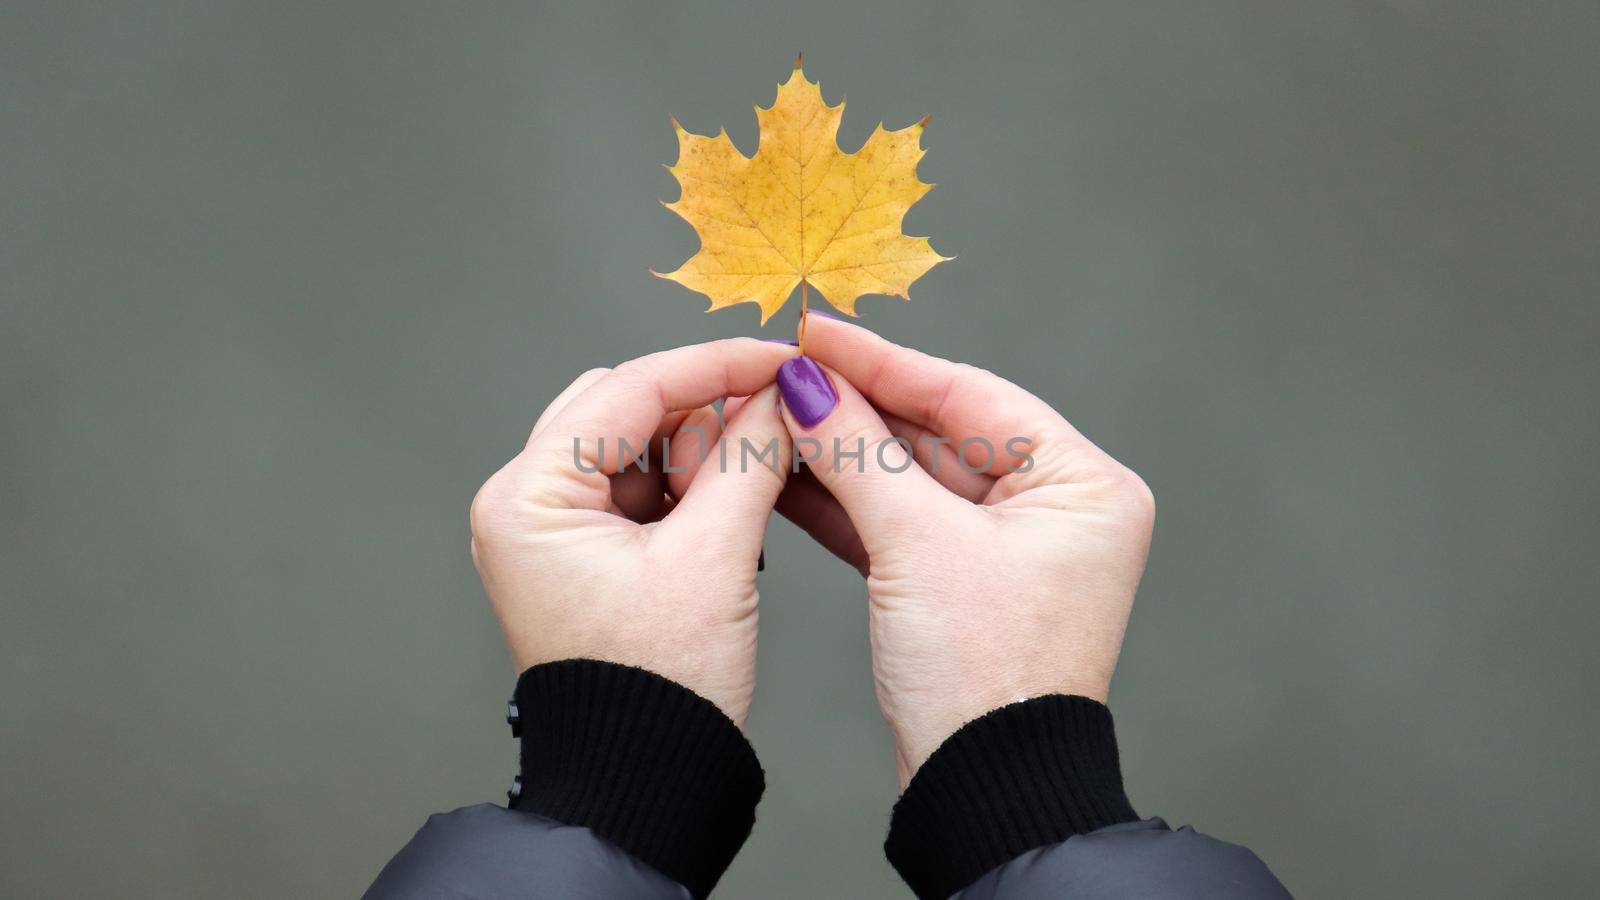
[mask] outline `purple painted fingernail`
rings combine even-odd
[[[781,344],[793,347],[798,347],[798,340],[790,339],[770,338],[772,339],[763,339],[764,342]]]
[[[813,308],[807,310],[807,315],[812,315],[832,320],[839,321],[840,317],[832,313]]]
[[[838,397],[827,376],[816,362],[805,356],[798,356],[786,361],[779,367],[776,380],[784,403],[799,424],[808,429],[823,421],[837,405]]]

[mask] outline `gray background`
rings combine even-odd
[[[675,195],[669,115],[754,147],[753,102],[766,103],[799,48],[830,100],[849,94],[843,142],[932,113],[923,176],[940,184],[907,223],[959,258],[916,285],[913,302],[866,300],[864,323],[897,340],[994,369],[1043,395],[1155,487],[1161,521],[1113,696],[1135,807],[1253,846],[1299,896],[1575,896],[1593,891],[1600,563],[1600,266],[1596,260],[1600,4],[1578,3],[1052,4],[1003,11],[992,4],[584,4],[17,3],[0,3],[0,895],[354,896],[430,811],[501,796],[515,764],[500,707],[514,677],[467,557],[466,507],[478,483],[514,452],[543,404],[582,369],[709,337],[757,333],[754,306],[705,317],[698,297],[647,275],[693,252],[692,230],[655,204]],[[860,579],[780,522],[769,535],[759,696],[750,732],[771,778],[756,833],[724,881],[728,897],[903,896],[879,849],[896,788],[889,745],[872,698]],[[761,334],[787,334],[792,310]]]

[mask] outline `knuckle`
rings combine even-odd
[[[853,454],[859,451],[864,452],[863,462],[871,463],[880,437],[881,428],[875,423],[867,421],[855,421],[845,425],[831,439],[833,447],[841,454]]]
[[[1094,456],[1085,453],[1071,442],[1046,433],[1041,439],[1030,446],[1029,452],[1034,464],[1032,479],[1039,484],[1067,484],[1092,478],[1095,474],[1094,467],[1098,461]]]
[[[749,468],[753,470],[760,469],[761,473],[751,472],[754,478],[761,479],[763,484],[771,488],[774,495],[781,491],[786,484],[789,471],[789,459],[787,454],[780,453],[774,464],[758,463],[752,464]]]
[[[487,479],[474,496],[469,507],[469,527],[475,540],[480,540],[494,533],[505,519],[513,501],[509,478],[504,468]]]
[[[631,384],[645,384],[653,381],[656,370],[656,366],[647,356],[627,361],[610,370],[609,377],[613,377]]]
[[[1118,484],[1124,502],[1130,513],[1142,524],[1153,523],[1156,509],[1153,492],[1145,480],[1131,469],[1119,465]]]
[[[493,511],[496,503],[489,491],[489,481],[478,490],[469,506],[468,516],[470,531],[475,542],[485,534],[488,524],[495,516]]]
[[[662,379],[659,365],[646,357],[626,362],[614,368],[604,378],[629,395],[648,395],[658,391]]]

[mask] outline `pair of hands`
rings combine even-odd
[[[775,508],[866,577],[876,692],[894,739],[902,788],[934,750],[961,725],[1007,703],[1055,692],[1105,699],[1149,546],[1155,507],[1144,481],[1088,441],[1045,402],[991,373],[896,346],[857,326],[818,316],[808,321],[807,358],[781,343],[740,338],[678,348],[581,375],[543,411],[522,452],[486,482],[471,505],[472,554],[519,671],[545,661],[590,658],[637,666],[674,680],[710,700],[742,728],[753,698],[757,636],[757,564],[769,515]],[[618,454],[618,438],[654,457],[647,473]],[[790,461],[797,449],[808,465],[792,475]],[[777,464],[756,454],[776,444]],[[725,399],[723,418],[709,405]]]

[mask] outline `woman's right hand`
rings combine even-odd
[[[806,356],[786,361],[777,374],[786,423],[815,480],[791,480],[779,509],[867,575],[876,694],[895,740],[902,787],[937,747],[961,725],[1003,705],[1046,694],[1079,694],[1104,703],[1149,547],[1155,511],[1146,483],[1080,434],[1047,403],[991,373],[894,345],[855,325],[819,317],[807,323]]]
[[[754,693],[758,595],[755,581],[763,534],[789,469],[774,463],[697,466],[692,476],[682,462],[710,452],[720,436],[734,445],[772,446],[772,459],[787,458],[789,445],[771,383],[776,369],[792,352],[770,343],[739,339],[680,347],[583,374],[555,399],[539,418],[523,450],[485,483],[471,505],[472,555],[503,629],[516,671],[557,660],[592,659],[644,668],[677,682],[715,704],[737,725],[744,725]],[[718,430],[713,400],[753,393],[757,401]],[[630,462],[622,443],[651,453],[655,469]]]

